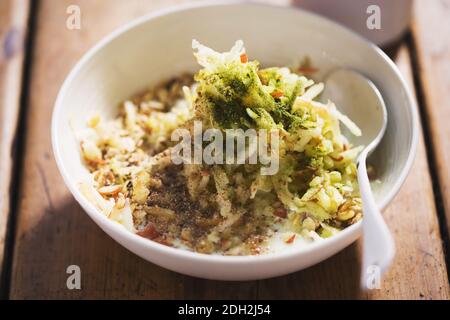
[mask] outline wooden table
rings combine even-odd
[[[0,285],[2,297],[16,299],[87,298],[296,298],[427,299],[448,299],[450,294],[448,281],[449,255],[450,205],[450,136],[450,55],[450,0],[432,1],[418,0],[415,4],[412,28],[391,55],[417,96],[422,126],[417,154],[412,170],[401,190],[384,214],[395,237],[398,250],[393,266],[383,280],[381,289],[363,293],[358,290],[360,244],[356,243],[329,259],[311,268],[286,276],[268,280],[247,282],[225,282],[196,279],[169,271],[142,260],[119,245],[102,232],[83,212],[64,185],[52,155],[49,125],[56,95],[66,75],[83,53],[110,31],[147,12],[185,1],[91,0],[2,0],[0,6],[0,103],[0,258],[2,275]],[[66,286],[66,267],[72,264],[80,265],[82,272],[82,290],[68,290]],[[81,8],[81,30],[66,29],[67,7],[74,4]]]

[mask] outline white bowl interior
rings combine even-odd
[[[353,34],[319,17],[297,10],[250,4],[212,5],[172,11],[139,20],[123,30],[115,33],[85,56],[70,75],[60,93],[55,110],[53,128],[54,150],[59,165],[66,182],[73,193],[77,193],[76,184],[87,178],[87,172],[80,159],[78,142],[73,132],[85,127],[88,115],[95,113],[108,117],[114,116],[121,101],[145,88],[183,72],[196,72],[199,68],[192,54],[191,43],[193,38],[219,51],[228,50],[238,38],[243,40],[250,58],[259,60],[263,65],[291,65],[308,54],[314,65],[319,67],[321,75],[337,66],[347,66],[357,70],[372,80],[382,93],[387,106],[389,123],[384,139],[373,155],[371,160],[375,163],[382,183],[375,191],[377,201],[382,208],[392,199],[402,183],[410,164],[415,142],[415,115],[409,93],[392,64],[373,46]],[[283,272],[292,271],[308,265],[296,262],[295,267],[285,268]],[[81,203],[99,225],[92,207]],[[219,278],[252,278],[252,276],[235,277],[229,276],[212,275],[206,277]],[[136,249],[130,244],[124,245],[143,257],[143,249]],[[348,239],[328,255],[349,244]],[[282,274],[278,271],[257,276],[261,277]],[[109,233],[115,233],[104,225],[100,226]],[[76,198],[83,203],[80,194],[75,194]],[[179,267],[165,266],[183,272]]]

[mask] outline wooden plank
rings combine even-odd
[[[385,216],[394,234],[397,247],[397,254],[395,259],[394,266],[385,279],[383,291],[373,291],[370,298],[435,299],[448,299],[450,294],[449,285],[436,210],[430,174],[426,156],[425,142],[422,127],[420,132],[416,158],[410,173],[400,193],[386,211]],[[396,55],[395,62],[406,80],[410,88],[414,89],[414,85],[410,52],[404,45]]]
[[[425,107],[426,120],[429,128],[437,173],[443,203],[447,232],[450,232],[450,165],[450,128],[449,124],[450,118],[450,105],[449,101],[450,95],[450,0],[443,0],[439,1],[415,1],[413,33],[420,70],[420,77]],[[448,242],[446,247],[450,246]]]
[[[280,298],[304,298],[311,299],[324,298],[331,299],[335,298],[386,299],[448,299],[450,294],[444,258],[436,213],[432,188],[424,145],[423,135],[421,133],[416,158],[410,173],[405,183],[396,197],[386,210],[384,216],[394,236],[397,248],[397,252],[393,265],[381,283],[381,289],[371,290],[368,294],[360,292],[358,286],[359,275],[360,243],[353,245],[334,257],[312,268],[285,277],[263,281],[259,288],[260,297],[269,299]],[[394,57],[397,65],[408,82],[409,86],[413,87],[410,59],[407,47],[403,45]]]
[[[20,99],[24,61],[24,45],[27,32],[27,26],[29,11],[29,4],[28,0],[6,0],[0,2],[0,173],[0,274],[3,274],[3,268],[4,264],[9,262],[4,261],[6,236],[10,210],[10,191],[12,176],[12,170],[14,162],[14,152],[13,147],[17,131],[20,106]],[[0,289],[5,285],[3,276],[0,280]]]
[[[11,291],[10,298],[263,298],[419,298],[421,293],[426,298],[448,298],[448,288],[434,207],[431,185],[422,141],[413,171],[398,197],[386,213],[395,233],[399,251],[394,268],[383,283],[382,289],[368,296],[361,294],[358,288],[359,272],[359,253],[358,244],[353,245],[334,257],[316,266],[292,275],[264,281],[242,282],[225,282],[202,280],[180,275],[155,266],[138,258],[121,247],[103,233],[82,211],[64,186],[51,155],[50,137],[47,129],[55,97],[67,72],[85,50],[113,28],[149,10],[168,5],[174,1],[129,1],[125,4],[121,0],[108,1],[106,15],[105,2],[82,0],[78,1],[70,0],[59,1],[43,0],[39,12],[35,56],[33,62],[31,92],[36,92],[31,97],[27,122],[26,154],[19,207]],[[82,30],[70,31],[65,28],[65,7],[73,4],[80,5],[82,16]],[[66,285],[66,267],[72,264],[79,265],[82,271],[82,290],[67,290]],[[410,202],[411,197],[417,200],[414,204]]]

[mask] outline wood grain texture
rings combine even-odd
[[[27,118],[27,129],[26,150],[20,196],[10,298],[14,299],[27,298],[124,298],[200,298],[276,298],[440,298],[448,298],[448,280],[446,275],[425,151],[421,142],[413,170],[400,193],[385,213],[397,242],[398,254],[393,267],[383,282],[381,289],[366,295],[358,290],[359,270],[359,244],[355,244],[326,261],[308,269],[291,275],[263,281],[243,282],[225,282],[196,279],[171,272],[140,259],[117,244],[107,236],[93,223],[76,203],[65,187],[51,155],[50,134],[48,127],[55,97],[65,76],[83,52],[115,27],[158,7],[166,6],[177,1],[108,1],[43,0],[39,12],[35,54],[33,62],[30,103]],[[70,31],[65,28],[65,8],[71,4],[79,4],[82,14],[82,30]],[[80,265],[82,272],[82,289],[70,291],[66,287],[66,267],[72,264]],[[398,61],[407,75],[410,67],[407,53],[404,48]]]
[[[0,2],[0,275],[2,272],[5,250],[5,240],[8,225],[10,209],[10,192],[14,153],[13,149],[18,125],[23,68],[24,64],[24,45],[27,32],[27,26],[29,11],[29,4],[28,0],[5,0]],[[0,283],[0,287],[3,287],[3,283]]]
[[[432,188],[432,182],[430,177],[422,128],[420,128],[419,140],[417,150],[417,155],[408,177],[400,192],[386,211],[384,215],[394,235],[397,248],[396,256],[393,267],[388,274],[384,282],[383,291],[373,291],[369,297],[376,298],[448,299],[450,295],[444,255]],[[410,53],[407,46],[403,44],[393,58],[396,64],[415,95]],[[405,286],[399,283],[410,283]]]
[[[420,81],[425,102],[425,109],[426,119],[431,134],[431,138],[438,177],[446,219],[446,226],[449,233],[450,231],[450,124],[450,117],[450,0],[428,1],[415,1],[414,14],[413,33],[420,70]]]

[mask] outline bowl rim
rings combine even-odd
[[[56,98],[51,123],[51,136],[53,153],[59,170],[67,187],[77,201],[91,218],[105,231],[103,225],[108,227],[111,233],[117,234],[125,241],[139,245],[167,256],[175,256],[201,262],[209,262],[243,265],[249,262],[255,262],[262,263],[275,260],[285,260],[310,254],[312,252],[322,250],[333,243],[337,243],[361,233],[362,221],[348,227],[332,237],[312,243],[298,250],[286,250],[254,256],[227,256],[215,254],[205,254],[167,246],[144,238],[127,230],[122,226],[104,215],[90,202],[83,196],[78,186],[78,181],[70,181],[68,170],[63,163],[59,147],[59,138],[57,130],[60,117],[59,114],[63,111],[62,102],[73,80],[86,63],[100,50],[116,38],[137,27],[150,21],[166,15],[203,8],[241,5],[259,7],[267,7],[282,10],[295,10],[306,16],[310,16],[322,23],[335,26],[339,31],[358,39],[373,51],[391,68],[405,90],[412,121],[412,131],[408,156],[399,176],[393,184],[391,190],[379,204],[379,208],[383,210],[398,193],[410,170],[415,157],[418,141],[418,134],[419,122],[416,102],[406,81],[393,61],[377,46],[357,33],[338,23],[314,13],[292,6],[263,3],[255,1],[231,0],[204,0],[199,2],[181,4],[154,11],[137,18],[119,27],[104,37],[88,50],[75,65],[65,79]]]

